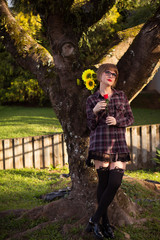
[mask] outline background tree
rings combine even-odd
[[[78,86],[77,79],[81,77],[82,73],[85,69],[95,67],[108,51],[112,44],[102,51],[95,51],[92,47],[92,42],[98,47],[100,42],[94,43],[94,37],[90,31],[90,27],[93,26],[101,20],[105,13],[109,11],[115,3],[115,0],[98,1],[94,0],[78,1],[69,0],[65,1],[49,0],[34,1],[34,0],[13,1],[16,6],[25,8],[26,11],[32,10],[32,12],[41,16],[42,25],[51,47],[47,49],[40,44],[32,37],[20,26],[7,6],[5,0],[0,0],[0,24],[1,28],[0,32],[1,38],[7,49],[14,57],[20,65],[35,75],[38,80],[41,87],[49,97],[55,112],[62,126],[64,133],[68,151],[70,175],[72,180],[72,191],[68,199],[49,205],[43,209],[39,208],[28,213],[32,214],[36,217],[42,214],[51,218],[60,217],[58,209],[63,208],[63,216],[67,217],[75,215],[79,215],[84,216],[92,211],[94,204],[94,185],[95,175],[94,170],[86,167],[85,162],[88,146],[88,131],[86,125],[85,105],[86,99],[90,93],[84,85]],[[160,28],[160,9],[159,7],[153,17],[146,22],[123,57],[119,60],[118,65],[120,76],[117,88],[124,90],[129,99],[133,99],[137,94],[148,83],[152,76],[159,66],[160,50],[159,46]],[[123,212],[123,217],[126,221],[131,222],[131,217],[125,217],[127,213]],[[93,36],[91,42],[87,43],[88,38],[87,34]],[[121,202],[123,203],[125,197],[121,191]],[[111,36],[114,39],[116,32]],[[131,201],[127,200],[129,205],[131,205]],[[118,1],[123,4],[126,1]],[[98,27],[94,33],[98,32]],[[116,222],[116,217],[112,220]]]
[[[6,51],[5,47],[0,41],[0,59],[1,63],[0,68],[0,104],[20,104],[18,103],[24,104],[41,105],[45,104],[46,105],[49,101],[45,95],[44,96],[43,90],[39,87],[38,82],[34,75],[27,71],[17,64],[15,60],[10,53]],[[15,18],[19,24],[23,27],[26,32],[33,37],[39,42],[43,42],[44,47],[45,46],[45,42],[43,39],[41,32],[41,20],[39,15],[35,16],[31,13],[30,14],[24,13],[21,11],[15,15]]]

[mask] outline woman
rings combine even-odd
[[[125,138],[125,128],[133,123],[133,115],[127,99],[123,91],[119,91],[113,88],[115,86],[118,79],[118,70],[116,65],[107,63],[109,64],[102,64],[97,71],[97,78],[100,83],[100,87],[98,91],[88,97],[86,105],[87,119],[88,126],[91,131],[90,138],[89,155],[86,164],[91,167],[91,161],[93,158],[98,177],[98,184],[97,193],[98,207],[94,215],[89,220],[86,230],[89,232],[93,231],[97,239],[103,239],[103,237],[110,238],[114,238],[114,234],[109,222],[107,214],[107,208],[113,200],[116,193],[121,184],[126,166],[126,162],[131,160]],[[102,225],[99,224],[102,219]]]

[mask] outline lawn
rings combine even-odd
[[[62,169],[43,170],[29,169],[14,170],[16,169],[8,170],[0,170],[0,210],[14,209],[23,208],[28,209],[45,204],[47,203],[39,199],[41,195],[54,191],[60,188],[65,188],[70,185],[70,178],[61,177],[63,173],[68,173],[68,168],[66,167]],[[136,179],[148,179],[156,181],[160,179],[160,172],[146,171],[140,170],[142,171],[134,171],[134,177],[131,171],[126,171],[126,175],[130,177],[132,181],[129,182],[124,179],[121,187],[133,201],[140,205],[143,210],[138,218],[146,219],[145,223],[140,225],[132,225],[120,227],[115,230],[115,240],[125,240],[123,232],[124,232],[130,235],[130,239],[139,240],[159,240],[160,232],[160,210],[159,212],[160,204],[160,200],[159,202],[160,195],[154,191],[145,188],[140,184],[136,182]],[[85,235],[83,238],[81,234],[84,230],[85,226],[80,224],[76,227],[71,227],[68,233],[64,235],[62,230],[64,225],[75,224],[70,218],[66,221],[61,221],[53,223],[42,229],[36,231],[32,234],[28,232],[26,236],[20,239],[35,240],[69,240],[73,239],[82,240],[93,240],[92,234]],[[39,224],[48,221],[44,218],[40,218],[35,220],[24,217],[16,219],[13,215],[9,215],[9,216],[2,218],[0,222],[0,240],[4,240],[11,236],[13,236],[16,232],[33,228]],[[11,237],[10,240],[14,240],[18,238]]]
[[[141,125],[156,124],[160,124],[160,109],[155,109],[139,108],[132,108],[133,113],[135,121],[133,125]]]
[[[66,188],[70,183],[70,179],[63,177],[62,174],[68,174],[68,167],[66,166],[62,168],[57,168],[50,170],[22,169],[0,170],[0,211],[11,209],[30,209],[40,205],[45,204],[43,200],[39,197],[50,192],[56,191],[61,188]]]
[[[36,136],[52,134],[56,132],[62,132],[62,128],[52,108],[44,107],[33,107],[11,106],[0,106],[0,139],[11,138],[25,137],[32,136]],[[134,125],[138,125],[155,124],[160,123],[160,109],[143,109],[133,108],[133,112],[135,120]]]
[[[32,136],[36,136],[52,134],[56,132],[62,132],[62,129],[60,124],[52,108],[31,107],[11,106],[0,106],[0,139],[11,138],[25,137]]]

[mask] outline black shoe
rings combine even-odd
[[[92,222],[91,218],[90,220],[89,218],[89,222],[86,228],[86,232],[93,232],[96,238],[96,239],[100,239],[100,240],[104,238],[104,237],[101,231],[99,224]]]
[[[106,223],[104,224],[102,224],[102,232],[105,238],[109,238],[114,239],[115,238],[114,233],[111,226],[109,225],[111,224]]]

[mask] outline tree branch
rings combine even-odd
[[[21,66],[27,70],[28,70],[36,76],[45,91],[44,82],[46,86],[45,80],[53,72],[54,66],[53,59],[49,52],[43,47],[39,44],[20,27],[13,16],[11,14],[5,2],[6,1],[0,0],[0,35],[3,42],[6,47],[6,48],[14,57]]]
[[[115,0],[91,0],[78,9],[77,7],[75,14],[76,16],[77,14],[77,24],[80,25],[80,26],[82,30],[83,31],[101,19],[106,12],[115,4]]]
[[[149,82],[152,79],[153,75],[158,68],[160,64],[159,60],[160,58],[160,6],[157,11],[153,17],[146,22],[139,33],[135,38],[133,42],[130,46],[127,51],[120,60],[117,65],[120,73],[117,88],[122,89],[126,89],[126,93],[131,102],[136,96]]]

